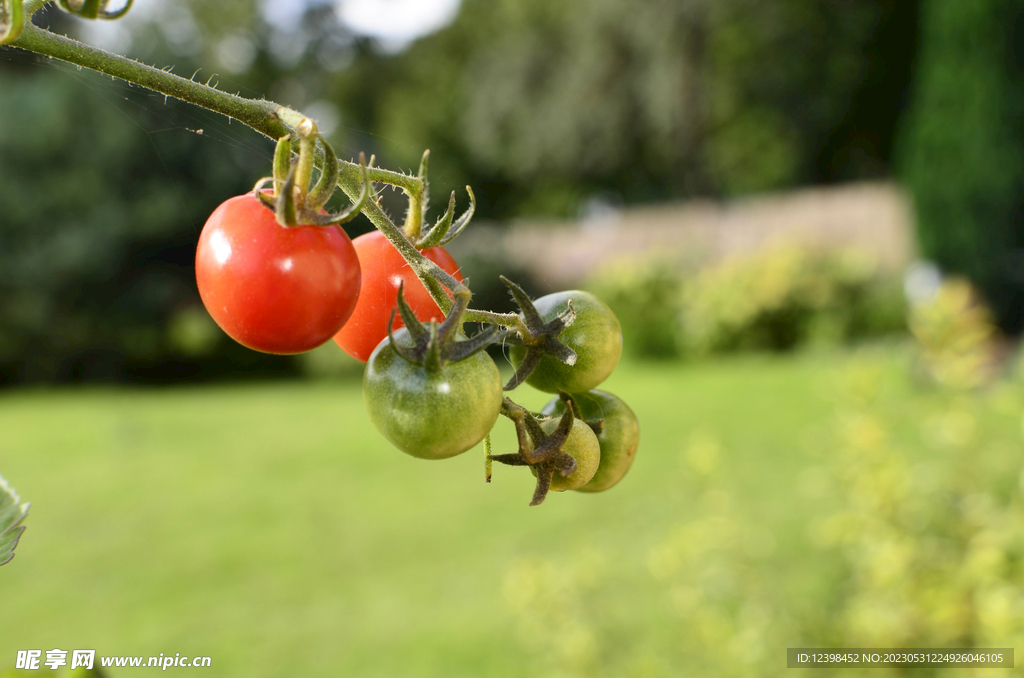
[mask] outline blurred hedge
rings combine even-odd
[[[783,351],[809,344],[840,344],[904,331],[906,310],[899,277],[883,271],[868,256],[855,250],[816,251],[792,247],[781,247],[750,255],[738,256],[699,272],[687,273],[648,262],[623,262],[596,275],[589,287],[608,302],[622,322],[627,348],[639,356],[657,358],[751,350]]]

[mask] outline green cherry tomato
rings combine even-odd
[[[446,364],[440,371],[432,374],[424,367],[407,361],[396,353],[388,338],[373,350],[364,373],[363,392],[370,420],[389,441],[401,450],[415,457],[427,459],[442,459],[452,457],[468,450],[481,441],[491,429],[499,416],[503,397],[501,377],[496,366],[486,352],[478,352],[463,360]],[[404,327],[394,333],[395,341],[412,343],[407,331]]]
[[[599,492],[611,488],[623,478],[633,463],[639,442],[640,430],[637,418],[630,408],[618,396],[598,390],[572,395],[584,420],[604,419],[604,430],[596,436],[600,446],[600,464],[592,480],[577,489],[583,492]],[[554,398],[543,408],[543,414],[559,418],[565,410],[565,403],[559,398]]]
[[[544,356],[526,382],[541,391],[554,393],[560,390],[572,393],[588,391],[603,382],[612,372],[620,359],[622,350],[622,335],[620,322],[610,308],[602,301],[588,292],[574,290],[551,294],[535,300],[534,304],[545,322],[549,322],[567,309],[570,299],[576,314],[574,322],[560,334],[559,340],[577,353],[576,365],[567,365],[552,356]],[[525,352],[524,348],[514,345],[509,352],[512,362],[518,368]]]
[[[575,459],[577,466],[576,472],[567,477],[562,477],[559,472],[554,473],[551,482],[550,489],[554,491],[563,491],[577,489],[585,485],[593,478],[599,467],[601,452],[598,440],[592,429],[585,422],[574,418],[573,425],[562,451]],[[560,420],[556,418],[541,422],[541,428],[548,434],[553,433],[558,426]]]

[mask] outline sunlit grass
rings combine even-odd
[[[778,565],[800,567],[806,522],[815,505],[796,489],[812,448],[830,422],[834,366],[849,357],[799,356],[772,359],[757,357],[694,365],[672,363],[623,365],[604,386],[631,404],[641,420],[642,437],[636,465],[622,484],[605,494],[552,494],[541,508],[528,507],[534,479],[523,469],[495,467],[493,484],[485,484],[481,448],[444,462],[419,461],[388,447],[366,419],[358,381],[140,390],[77,389],[9,392],[0,396],[0,470],[33,506],[15,559],[0,571],[0,669],[13,665],[17,649],[95,649],[99,655],[210,655],[215,676],[520,676],[531,658],[516,617],[503,595],[503,580],[523,560],[597,554],[608,574],[593,624],[617,626],[636,636],[622,641],[657,646],[671,642],[676,615],[647,565],[651,548],[699,509],[693,470],[685,452],[709,441],[720,449],[712,470],[732,492],[739,512],[773,532]],[[902,374],[902,362],[887,353],[872,357],[890,376]],[[495,451],[513,451],[512,427],[501,421]],[[524,404],[539,408],[547,397],[531,391]]]

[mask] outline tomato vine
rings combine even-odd
[[[279,353],[302,351],[331,339],[352,313],[360,292],[359,270],[383,266],[382,262],[359,261],[339,225],[362,212],[408,267],[444,317],[435,319],[429,304],[417,300],[413,310],[402,295],[372,290],[383,301],[362,314],[390,314],[368,321],[369,326],[383,323],[388,336],[368,338],[356,356],[364,360],[375,345],[363,384],[372,421],[398,448],[420,458],[443,458],[461,453],[485,439],[499,413],[514,422],[520,449],[514,454],[491,455],[489,441],[485,446],[489,481],[491,461],[530,468],[538,480],[531,504],[541,504],[549,490],[581,489],[595,476],[604,439],[598,440],[603,421],[584,417],[570,394],[557,417],[529,412],[502,394],[526,382],[550,392],[586,391],[600,384],[615,367],[621,347],[621,328],[610,309],[587,292],[564,292],[534,301],[516,284],[504,278],[521,312],[499,313],[467,307],[472,294],[451,260],[436,254],[471,222],[476,199],[468,186],[469,208],[456,219],[456,194],[452,193],[443,217],[425,229],[424,217],[429,199],[428,150],[415,175],[374,167],[374,158],[354,162],[338,159],[307,115],[265,99],[248,99],[88,45],[33,24],[31,18],[48,0],[0,0],[0,43],[71,63],[228,116],[278,142],[270,175],[251,194],[224,202],[239,218],[215,211],[200,240],[197,274],[203,299],[215,320],[235,339],[257,350]],[[131,8],[131,0],[111,9],[109,0],[57,0],[58,7],[86,19],[117,19]],[[401,227],[381,208],[373,184],[384,184],[403,190],[409,207]],[[259,222],[261,246],[248,250],[237,240],[239,267],[232,270],[212,239],[230,240],[230,228],[241,228],[253,243]],[[516,374],[502,388],[492,361],[480,350],[498,342],[511,345]],[[349,208],[331,216],[322,210],[337,187],[353,202]],[[632,462],[633,446],[627,463],[616,463],[613,481],[602,484],[600,490],[614,485]],[[372,284],[379,287],[399,278],[398,265]],[[398,342],[391,332],[397,312],[406,326]],[[469,338],[463,326],[470,321],[489,328]],[[292,272],[294,261],[319,271]],[[324,271],[345,272],[343,284]],[[314,168],[319,168],[319,180],[313,185]]]

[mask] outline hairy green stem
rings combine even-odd
[[[404,258],[442,311],[447,314],[453,304],[443,287],[446,287],[454,292],[464,287],[461,283],[416,249],[401,230],[389,217],[371,196],[362,211],[375,227],[380,231]],[[360,177],[359,173],[348,171],[349,167],[343,167],[339,177],[339,185],[349,198],[355,200],[361,193]]]
[[[291,135],[306,116],[302,113],[271,101],[247,99],[139,62],[120,55],[113,54],[27,23],[21,36],[10,45],[22,49],[61,60],[109,75],[227,116],[241,122],[274,140],[286,135]],[[373,167],[370,171],[371,181],[397,186],[409,192],[421,192],[423,185],[418,177]],[[342,161],[347,168],[359,173],[358,164]]]
[[[51,0],[25,0],[23,7],[26,17],[29,18],[47,4]]]
[[[418,192],[408,192],[409,205],[404,228],[404,232],[407,238],[413,241],[419,239],[422,227],[424,207],[423,202],[423,191]]]
[[[290,134],[304,117],[301,113],[266,100],[258,101],[246,99],[138,62],[79,42],[70,38],[56,34],[28,23],[19,38],[13,42],[12,46],[79,65],[147,88],[225,115],[241,122],[273,139]]]
[[[529,336],[521,317],[516,313],[503,314],[480,310],[472,309],[467,309],[463,316],[464,322],[475,322],[489,324],[514,329],[524,336]]]
[[[305,118],[302,113],[267,100],[247,99],[116,54],[105,51],[27,23],[22,33],[12,46],[94,70],[210,110],[239,121],[274,140],[294,133]],[[462,284],[420,253],[374,200],[368,200],[362,210],[374,226],[380,230],[409,264],[443,312],[447,313],[453,303],[444,288],[454,292],[462,288]],[[422,195],[425,189],[424,181],[419,177],[377,168],[369,168],[370,181],[396,186],[403,189],[411,198],[410,211],[422,217]],[[355,201],[360,196],[362,171],[356,163],[340,161],[339,187]],[[508,318],[482,311],[469,311],[466,320],[506,325]],[[28,0],[24,9],[34,12],[47,3],[36,0]],[[322,164],[322,155],[318,154],[318,164]]]

